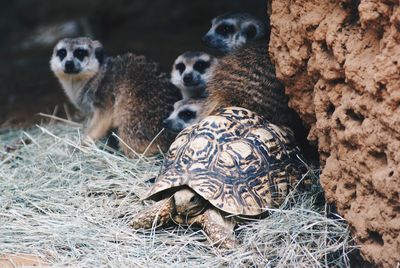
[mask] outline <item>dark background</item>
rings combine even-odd
[[[201,38],[211,25],[210,20],[217,15],[230,11],[245,11],[253,13],[261,18],[266,15],[266,0],[199,0],[195,1],[183,0],[138,0],[134,1],[60,0],[45,1],[33,0],[21,0],[7,1],[1,0],[0,6],[0,127],[25,127],[38,122],[42,119],[37,112],[53,113],[58,106],[57,116],[65,117],[65,104],[73,114],[73,109],[66,99],[58,82],[49,69],[49,61],[54,43],[44,44],[31,41],[41,35],[41,27],[52,26],[72,20],[78,26],[78,32],[74,36],[88,35],[103,42],[107,55],[121,54],[129,51],[138,54],[143,54],[161,63],[162,69],[168,73],[176,56],[188,50],[203,50],[209,52],[201,43]]]

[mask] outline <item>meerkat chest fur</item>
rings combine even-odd
[[[60,82],[65,93],[70,100],[74,105],[76,107],[83,112],[87,114],[92,113],[94,108],[93,105],[93,101],[88,91],[88,86],[91,82],[86,79],[77,78],[69,77],[64,79],[60,79]]]

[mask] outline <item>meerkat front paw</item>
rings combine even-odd
[[[87,148],[89,148],[95,146],[95,141],[90,137],[91,136],[85,135],[80,142],[80,147]]]

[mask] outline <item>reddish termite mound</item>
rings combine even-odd
[[[321,181],[326,193],[327,200],[336,204],[338,210],[353,228],[353,233],[365,259],[382,267],[395,267],[400,261],[400,61],[400,2],[396,0],[323,1],[315,0],[273,0],[271,18],[272,30],[269,50],[272,59],[276,65],[277,75],[286,85],[286,91],[290,98],[290,104],[300,115],[306,124],[311,127],[309,139],[318,143],[322,168]]]

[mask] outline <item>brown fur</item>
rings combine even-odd
[[[203,111],[200,118],[216,113],[220,108],[234,106],[246,108],[262,116],[272,123],[293,129],[298,140],[302,147],[308,147],[308,143],[306,137],[307,131],[302,124],[300,118],[293,110],[288,107],[288,98],[286,97],[283,84],[275,77],[275,68],[270,61],[266,44],[263,42],[254,42],[246,45],[227,55],[220,59],[208,84],[207,88],[208,94]]]
[[[106,135],[111,128],[117,128],[119,136],[126,144],[120,143],[124,153],[129,156],[133,156],[131,149],[138,153],[142,153],[146,151],[147,156],[158,153],[160,149],[164,151],[167,150],[174,137],[165,131],[156,139],[152,146],[148,148],[149,144],[163,128],[162,121],[173,109],[173,103],[179,99],[179,93],[170,84],[166,75],[160,72],[157,64],[148,60],[144,57],[131,54],[127,54],[113,58],[107,58],[105,63],[97,74],[85,87],[91,93],[94,109],[92,118],[87,133],[88,137],[96,140]]]
[[[247,45],[222,58],[214,71],[207,88],[209,94],[203,116],[213,114],[222,107],[236,106],[246,108],[264,117],[273,123],[281,125],[286,125],[290,126],[293,120],[293,112],[288,106],[288,100],[284,93],[284,87],[275,77],[275,67],[270,63],[267,52],[267,48],[264,43],[259,42]]]
[[[97,140],[105,136],[109,130],[116,129],[123,142],[120,143],[125,155],[132,156],[138,153],[154,154],[161,150],[166,151],[175,136],[165,131],[157,137],[162,128],[162,122],[173,109],[173,105],[180,97],[179,91],[170,83],[166,74],[160,72],[158,64],[147,59],[143,56],[128,54],[104,59],[103,52],[103,47],[99,41],[84,37],[70,39],[66,38],[59,41],[54,48],[50,63],[50,67],[60,82],[67,96],[76,107],[91,118],[86,134],[85,144],[89,139]],[[78,54],[78,49],[87,55]],[[152,146],[147,148],[153,140],[155,140]]]

